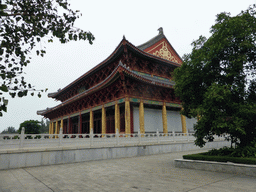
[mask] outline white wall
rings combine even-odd
[[[196,124],[197,123],[197,119],[195,118],[190,118],[192,119],[186,118],[187,131],[188,130],[190,132],[194,131],[193,127],[195,123]]]
[[[154,109],[144,108],[144,120],[145,132],[155,132],[158,130],[157,129],[161,132],[163,131],[162,114],[162,110],[158,109]],[[167,122],[168,132],[174,131],[178,131],[180,132],[182,131],[181,118],[179,111],[171,111],[167,110]],[[139,109],[138,107],[134,107],[133,115],[134,121],[134,132],[137,132],[139,128]]]
[[[182,129],[181,116],[179,111],[167,111],[167,120],[168,132],[174,131],[177,132],[182,132]]]

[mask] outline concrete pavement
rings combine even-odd
[[[178,152],[165,154],[117,159],[94,161],[80,163],[56,165],[35,167],[18,169],[0,170],[0,192],[19,191],[67,191],[109,191],[113,192],[128,191],[184,191],[199,192],[203,191],[214,192],[245,191],[256,192],[256,177],[245,176],[188,169],[175,168],[173,160],[181,158],[183,154],[188,154],[188,152]],[[202,151],[192,151],[189,153],[197,153]]]

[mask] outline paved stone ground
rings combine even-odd
[[[35,167],[19,169],[5,170],[0,171],[0,192],[19,191],[43,191],[47,192],[56,191],[108,191],[114,192],[127,191],[155,191],[159,192],[164,191],[173,191],[210,192],[247,191],[256,192],[256,177],[245,176],[222,173],[211,172],[196,170],[175,168],[173,160],[182,157],[183,154],[188,154],[188,152],[180,152],[178,153],[172,153],[157,155],[137,157],[97,161],[69,164]],[[190,153],[199,152],[200,151],[194,151]]]

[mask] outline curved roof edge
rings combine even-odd
[[[42,115],[46,113],[48,111],[52,109],[53,108],[47,108],[43,110],[38,110],[37,113],[37,115]]]
[[[155,56],[149,53],[145,52],[137,47],[135,46],[123,37],[122,41],[119,44],[109,57],[91,69],[74,81],[69,84],[65,87],[57,92],[52,93],[48,96],[56,99],[57,96],[69,88],[73,85],[81,80],[87,76],[88,76],[93,72],[100,68],[101,67],[109,61],[120,51],[121,51],[120,49],[125,46],[128,45],[142,54],[148,57],[159,60],[161,62],[167,63],[176,66],[180,66],[180,64],[164,59],[160,57]],[[163,36],[165,37],[164,34]]]
[[[54,98],[54,96],[59,92],[51,92],[53,93],[48,93],[48,97]]]
[[[124,36],[122,40],[119,44],[109,57],[108,57],[104,60],[92,68],[84,74],[82,75],[78,78],[69,84],[59,91],[57,92],[52,93],[51,96],[52,98],[56,98],[59,94],[63,92],[73,85],[81,80],[92,73],[92,72],[96,70],[102,66],[114,57],[114,55],[118,53],[119,49],[121,48],[123,44],[126,44],[123,42],[127,41]]]
[[[129,69],[129,67],[128,67],[120,61],[118,65],[108,77],[103,81],[91,88],[73,97],[54,107],[45,109],[46,110],[41,110],[37,111],[37,114],[40,115],[45,115],[45,114],[54,110],[62,106],[66,105],[79,99],[100,89],[105,87],[106,86],[110,83],[114,81],[117,74],[118,73],[121,71],[125,72],[127,75],[131,76],[136,79],[141,81],[145,81],[147,83],[153,84],[159,86],[172,87],[176,84],[172,81],[164,80],[155,78],[153,77],[149,77],[142,75],[136,73]]]
[[[139,49],[142,50],[148,49],[146,48],[150,47],[159,41],[163,38],[166,38],[164,34],[163,33],[163,28],[161,27],[158,29],[159,33],[159,34],[148,41],[136,47]]]
[[[159,33],[159,34],[151,39],[145,43],[141,44],[142,45],[137,46],[137,48],[143,51],[148,48],[152,46],[158,42],[162,39],[164,38],[169,44],[175,53],[179,58],[182,62],[183,61],[182,59],[177,52],[173,47],[166,37],[165,36],[163,32],[163,28],[161,27],[158,29]]]

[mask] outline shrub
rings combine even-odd
[[[211,156],[206,154],[208,153],[199,153],[201,154],[197,154],[185,155],[183,157],[184,159],[197,160],[210,161],[225,162],[229,162],[245,164],[252,164],[256,165],[256,158],[244,158],[238,157],[222,156]]]
[[[225,147],[218,149],[213,149],[206,153],[207,155],[214,156],[221,156],[238,157],[243,157],[243,158],[247,157],[251,157],[256,158],[256,147],[254,146],[245,146],[243,147],[231,148]]]

